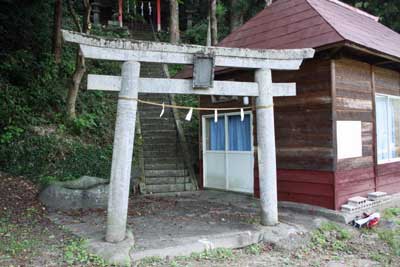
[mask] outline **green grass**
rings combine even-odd
[[[383,214],[382,218],[385,219],[392,219],[397,218],[400,220],[400,218],[398,218],[400,216],[400,208],[390,208],[386,209],[383,213]]]
[[[346,241],[350,239],[352,235],[348,230],[342,227],[337,224],[330,222],[328,222],[323,224],[316,230],[312,233],[310,246],[313,248],[328,249],[335,251],[348,252],[351,248],[347,245]]]
[[[195,253],[191,254],[190,258],[196,260],[222,260],[233,259],[235,256],[232,249],[220,248],[217,249],[207,250],[201,253]]]
[[[39,240],[32,236],[29,228],[25,226],[21,227],[21,226],[10,222],[7,217],[3,217],[0,221],[0,255],[5,255],[10,257],[14,257],[23,253],[28,253],[33,250],[39,244]]]
[[[249,246],[244,249],[245,253],[251,255],[260,255],[263,251],[263,244],[257,243],[259,244],[253,244]]]
[[[102,266],[107,266],[106,262],[104,260],[97,256],[89,253],[85,248],[85,240],[72,240],[71,242],[64,247],[64,260],[67,264],[72,265],[80,265],[85,266],[89,265]]]

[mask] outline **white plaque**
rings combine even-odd
[[[344,159],[349,158],[362,157],[362,132],[361,121],[337,121],[337,155],[338,159]]]

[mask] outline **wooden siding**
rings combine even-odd
[[[350,197],[357,196],[367,196],[368,193],[375,191],[375,180],[374,169],[373,165],[370,167],[336,171],[334,177],[335,175],[335,209],[340,209],[341,205],[345,204]]]
[[[348,198],[355,196],[366,196],[369,192],[378,191],[384,191],[389,193],[400,192],[400,163],[394,163],[379,165],[376,164],[376,154],[375,105],[374,98],[376,93],[380,93],[394,95],[400,95],[400,73],[382,68],[374,67],[366,63],[348,59],[335,60],[335,80],[336,96],[335,111],[337,120],[354,120],[362,122],[362,157],[346,159],[338,159],[335,175],[335,209],[340,209],[341,205],[347,202]]]
[[[297,170],[290,170],[278,169],[277,176],[278,174],[278,197],[279,201],[288,201],[297,202],[320,206],[325,208],[334,209],[334,176],[332,171],[319,171]]]
[[[346,159],[338,159],[337,164],[337,170],[350,170],[360,168],[366,168],[373,167],[374,162],[373,143],[372,145],[374,116],[373,107],[373,97],[371,71],[371,65],[354,60],[346,59],[335,60],[335,77],[336,99],[335,109],[337,121],[345,120],[362,121],[362,140],[363,150],[362,157]]]
[[[400,96],[400,73],[398,72],[382,68],[376,67],[374,67],[376,93],[386,94],[389,95]]]
[[[296,82],[297,86],[297,95],[294,97],[278,97],[274,98],[275,117],[275,126],[277,153],[277,163],[278,169],[287,169],[332,171],[334,159],[332,135],[332,116],[331,109],[332,105],[330,76],[331,74],[329,61],[310,60],[303,63],[300,71],[276,72],[273,73],[273,82]]]
[[[377,165],[377,180],[376,178],[377,186],[377,190],[380,191],[391,193],[399,193],[400,191],[400,162],[392,162],[394,163],[390,163]]]

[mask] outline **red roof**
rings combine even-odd
[[[376,51],[395,57],[400,59],[400,35],[387,27],[379,23],[377,18],[367,13],[336,0],[278,0],[251,19],[220,42],[217,46],[234,47],[268,49],[303,48],[316,48],[340,42],[345,41]]]

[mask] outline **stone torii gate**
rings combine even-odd
[[[296,87],[295,83],[281,84],[272,83],[271,70],[298,70],[304,58],[312,58],[314,54],[314,49],[270,50],[256,50],[236,48],[208,47],[193,45],[179,45],[122,39],[106,39],[68,31],[63,31],[63,37],[65,41],[79,44],[81,52],[85,58],[120,61],[124,62],[122,66],[122,76],[88,75],[88,90],[97,90],[118,91],[119,95],[112,161],[110,189],[108,207],[106,241],[115,243],[124,240],[126,232],[126,227],[130,179],[136,119],[138,93],[194,94],[203,95],[256,96],[257,120],[258,160],[259,171],[261,214],[261,224],[266,225],[274,225],[278,223],[277,185],[275,139],[274,126],[273,96],[296,96]],[[194,80],[147,78],[140,78],[140,62],[150,62],[166,64],[183,64],[194,65]],[[214,66],[255,69],[255,82],[213,81]]]

